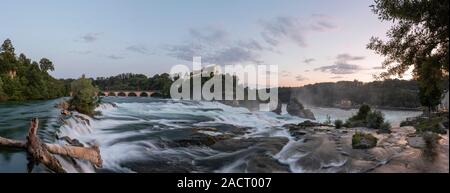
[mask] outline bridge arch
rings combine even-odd
[[[149,97],[150,96],[148,92],[141,92],[139,96],[142,97]]]
[[[107,96],[117,96],[116,93],[117,92],[109,92]]]
[[[128,95],[128,97],[137,97],[138,96],[136,92],[129,92]]]
[[[127,97],[127,93],[125,92],[118,92],[117,96],[122,97]]]

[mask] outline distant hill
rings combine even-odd
[[[279,91],[280,100],[285,104],[291,96],[296,97],[303,103],[316,106],[333,107],[344,107],[349,108],[356,107],[362,104],[367,104],[382,108],[417,108],[421,107],[418,95],[419,90],[418,83],[413,80],[408,80],[390,79],[388,80],[365,83],[358,81],[342,81],[334,83],[318,83],[296,88],[280,88]]]

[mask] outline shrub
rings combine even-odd
[[[367,149],[375,147],[377,145],[378,139],[372,135],[368,133],[366,133],[356,132],[352,137],[352,147],[355,149]]]
[[[369,128],[376,129],[380,129],[382,124],[384,123],[384,118],[383,114],[379,111],[372,111],[368,113],[366,117],[366,126]]]
[[[95,115],[95,109],[98,103],[98,98],[97,100],[96,93],[97,89],[92,85],[91,80],[87,79],[83,77],[79,79],[74,81],[71,85],[71,89],[73,93],[73,97],[70,101],[70,104],[71,108],[81,113],[91,116]]]
[[[380,126],[379,130],[383,133],[390,133],[391,125],[390,123],[385,121],[386,122],[383,122]]]
[[[338,129],[342,128],[344,124],[342,120],[335,120],[334,123],[336,129]]]
[[[390,132],[391,125],[387,122],[385,122],[384,116],[380,111],[376,111],[376,110],[372,111],[370,107],[368,105],[364,105],[362,106],[361,106],[357,114],[354,116],[348,119],[344,125],[344,126],[349,127],[366,127],[368,128],[382,130],[379,132]]]
[[[371,109],[369,105],[362,105],[359,109],[358,114],[355,116],[354,117],[355,120],[362,120],[366,119],[367,115],[371,112]]]
[[[432,132],[441,134],[445,134],[448,132],[444,129],[441,129],[439,125],[440,122],[443,121],[443,118],[439,117],[434,117],[430,119],[421,119],[415,124],[416,132],[419,133]]]

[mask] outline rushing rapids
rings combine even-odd
[[[337,130],[326,128],[311,128],[294,133],[290,132],[295,125],[306,120],[286,114],[285,108],[280,115],[270,112],[252,112],[247,109],[232,107],[216,102],[178,101],[149,98],[128,98],[111,97],[103,99],[107,102],[96,108],[103,114],[94,118],[76,113],[66,119],[61,119],[58,110],[53,107],[59,100],[13,104],[2,104],[0,110],[0,135],[17,138],[26,131],[26,125],[31,117],[40,117],[43,123],[38,135],[47,142],[66,144],[68,139],[76,139],[78,143],[86,145],[98,144],[103,160],[103,168],[99,169],[95,168],[87,162],[68,158],[58,157],[65,169],[70,172],[365,172],[372,171],[392,160],[394,156],[399,155],[405,150],[409,150],[404,138],[411,133],[405,132],[390,137],[379,135],[382,140],[381,148],[363,152],[354,151],[348,146],[352,131],[351,129]],[[0,171],[19,172],[26,172],[26,159],[24,153],[7,150],[0,150]],[[308,107],[315,113],[318,122],[325,121],[327,117],[345,119],[352,115],[356,111],[327,108],[318,108]],[[418,115],[420,112],[396,111],[383,111],[386,115],[387,120],[396,125],[402,120]],[[35,170],[37,172],[47,171],[42,167]]]

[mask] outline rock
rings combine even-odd
[[[72,115],[71,114],[71,112],[67,110],[65,110],[65,109],[61,111],[61,115],[68,116]]]
[[[296,98],[292,97],[290,101],[287,105],[287,111],[290,115],[297,116],[303,118],[314,120],[316,119],[314,115],[311,110],[307,109],[304,108],[303,104],[300,103]]]
[[[234,152],[236,151],[253,147],[259,148],[269,152],[272,154],[276,154],[277,153],[287,144],[289,140],[287,138],[283,137],[259,137],[259,138],[237,139],[231,139],[220,141],[215,144],[211,146],[212,149],[225,152]]]
[[[220,131],[216,128],[194,128],[190,129],[183,129],[179,131],[177,136],[173,138],[169,145],[173,147],[177,147],[200,146],[209,146],[213,145],[218,142],[224,140],[225,140],[230,138],[234,136],[231,134],[224,134],[217,131]]]
[[[65,101],[62,101],[59,103],[55,105],[55,107],[63,110],[68,110],[70,106],[68,102],[64,100]]]
[[[414,148],[421,148],[425,147],[425,143],[422,137],[411,137],[407,138],[408,145]]]
[[[224,135],[212,136],[207,134],[201,133],[194,133],[186,139],[183,139],[177,140],[174,142],[178,145],[175,146],[187,147],[188,146],[209,146],[213,145],[219,141],[231,138],[232,137],[228,135]]]
[[[374,147],[377,145],[378,139],[371,134],[367,133],[362,133],[358,132],[354,134],[352,138],[352,145],[353,149],[369,149]]]
[[[279,115],[282,113],[282,103],[278,102],[277,107],[276,109],[271,112],[273,112]]]
[[[250,173],[286,173],[290,172],[289,166],[282,164],[277,160],[273,158],[273,157],[266,154],[256,154],[258,155],[251,156],[247,163],[248,163],[247,166],[246,170]]]

